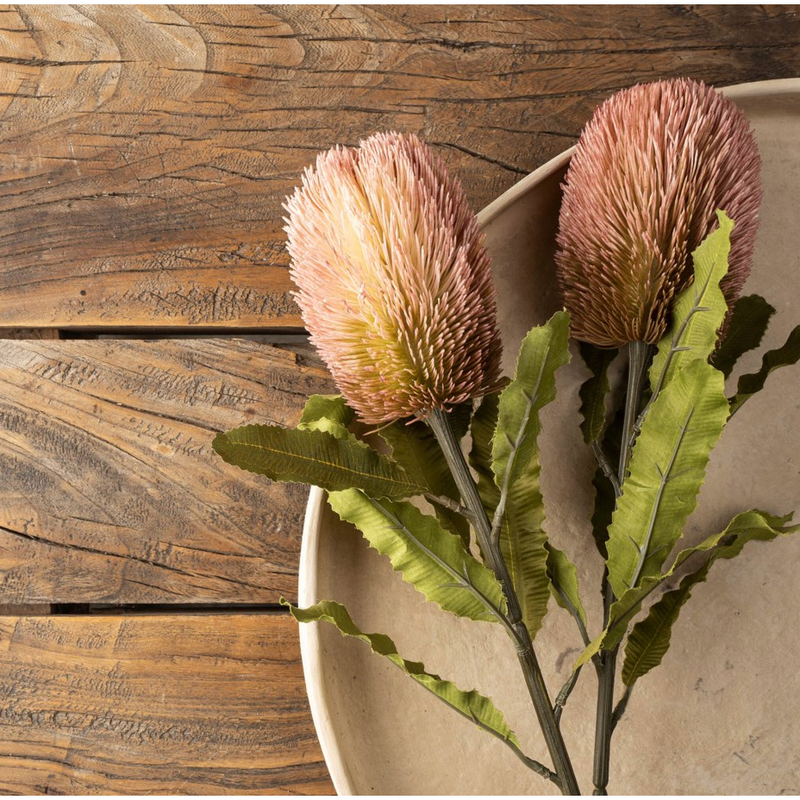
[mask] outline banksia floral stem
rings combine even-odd
[[[499,380],[501,347],[490,262],[483,235],[460,182],[446,170],[443,162],[416,136],[384,133],[371,136],[355,148],[336,148],[318,156],[315,168],[306,170],[302,184],[286,202],[290,274],[298,289],[295,295],[312,341],[344,397],[365,423],[377,425],[416,415],[427,416],[433,409],[448,410],[469,399],[493,391]]]
[[[597,662],[598,686],[593,773],[594,795],[607,795],[610,767],[611,737],[613,732],[614,692],[618,646],[612,650],[601,652]],[[628,470],[634,426],[640,408],[645,380],[653,349],[642,341],[629,342],[628,384],[625,402],[623,426],[620,448],[618,483],[624,490],[624,481]],[[614,600],[614,595],[606,574],[603,581],[604,615],[604,627],[608,626],[611,606]]]
[[[499,546],[493,541],[490,523],[459,443],[454,434],[448,413],[434,410],[428,418],[428,422],[442,449],[465,506],[469,509],[482,553],[487,564],[502,584],[508,607],[508,618],[513,631],[517,653],[531,699],[557,775],[557,780],[563,795],[580,795],[577,782],[532,643],[529,633],[522,620],[521,608],[507,567],[502,557]]]
[[[732,238],[728,273],[720,284],[729,307],[738,296],[750,270],[761,198],[760,159],[756,143],[743,112],[731,101],[704,84],[682,78],[638,85],[612,95],[598,108],[582,134],[564,181],[556,261],[559,282],[575,338],[603,347],[619,347],[630,341],[658,342],[666,330],[674,297],[692,281],[691,254],[716,225],[715,210],[723,210],[737,223]]]

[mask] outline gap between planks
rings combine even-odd
[[[69,603],[54,603],[50,604],[0,604],[0,616],[38,616],[61,615],[79,616],[86,615],[118,616],[123,615],[213,615],[248,614],[270,616],[289,614],[288,608],[279,604],[236,603],[226,604],[193,603],[161,604],[146,603],[136,604]]]
[[[305,342],[309,335],[307,329],[294,327],[277,328],[268,326],[263,329],[243,328],[233,328],[225,329],[189,326],[152,328],[116,326],[104,329],[93,328],[89,329],[39,329],[35,328],[17,329],[0,329],[0,339],[31,340],[90,340],[103,339],[136,340],[187,339],[197,338],[234,339],[245,339],[262,342],[267,344]]]

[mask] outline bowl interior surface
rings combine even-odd
[[[795,665],[800,659],[798,570],[800,537],[768,544],[754,543],[740,559],[716,564],[708,582],[697,587],[673,631],[671,647],[661,666],[641,680],[613,740],[611,793],[625,794],[771,794],[800,792],[800,707]],[[555,787],[524,768],[506,747],[451,711],[359,641],[342,638],[332,625],[301,625],[303,657],[315,721],[337,790],[343,794],[556,794]],[[500,627],[457,619],[426,602],[352,528],[342,524],[327,507],[319,490],[312,490],[301,569],[301,606],[326,598],[344,603],[363,631],[389,633],[405,658],[423,661],[428,669],[492,697],[532,757],[548,762],[511,645]],[[697,509],[687,528],[684,542],[691,544],[722,528],[735,513],[754,507],[782,514],[800,507],[800,399],[797,368],[787,368],[771,376],[766,389],[733,418],[712,458]],[[753,272],[745,291],[763,294],[778,310],[762,348],[779,346],[800,318],[800,104],[800,81],[779,81],[727,90],[750,118],[762,152],[765,193]],[[506,374],[512,373],[519,343],[529,328],[546,320],[559,306],[552,259],[562,178],[567,158],[561,157],[493,203],[483,221],[495,270]],[[590,536],[592,458],[579,433],[578,388],[587,375],[575,352],[572,363],[558,375],[558,400],[544,411],[541,444],[548,535],[577,565],[591,633],[599,632],[601,561]],[[583,791],[589,794],[596,681],[593,671],[586,669],[564,713],[563,727]],[[573,620],[553,604],[535,645],[552,695],[563,685],[581,648]],[[737,374],[758,368],[761,353],[744,356],[729,385],[734,389]]]

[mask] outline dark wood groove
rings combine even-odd
[[[98,603],[71,603],[51,604],[49,614],[70,616],[91,615],[111,616],[136,614],[145,615],[202,615],[256,614],[270,617],[289,613],[286,607],[277,603],[246,603],[177,603],[173,604],[161,603],[112,604]],[[3,606],[0,606],[0,616],[4,615]],[[23,612],[17,611],[16,615],[25,616]]]

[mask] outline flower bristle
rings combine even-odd
[[[716,209],[724,210],[734,221],[728,273],[721,284],[729,307],[739,294],[751,268],[761,197],[760,156],[747,120],[734,103],[706,85],[686,78],[637,85],[611,96],[597,110],[583,132],[564,181],[556,255],[557,274],[565,306],[571,314],[573,336],[602,347],[618,347],[632,341],[658,342],[666,331],[673,299],[692,279],[691,253],[716,226]]]
[[[336,147],[318,156],[315,167],[306,169],[301,184],[286,202],[290,274],[298,289],[295,295],[310,336],[345,399],[366,423],[379,424],[415,415],[423,417],[493,390],[498,383],[501,347],[496,321],[496,302],[489,258],[483,244],[483,237],[459,181],[449,175],[442,161],[416,136],[381,132],[361,142],[358,148]]]

